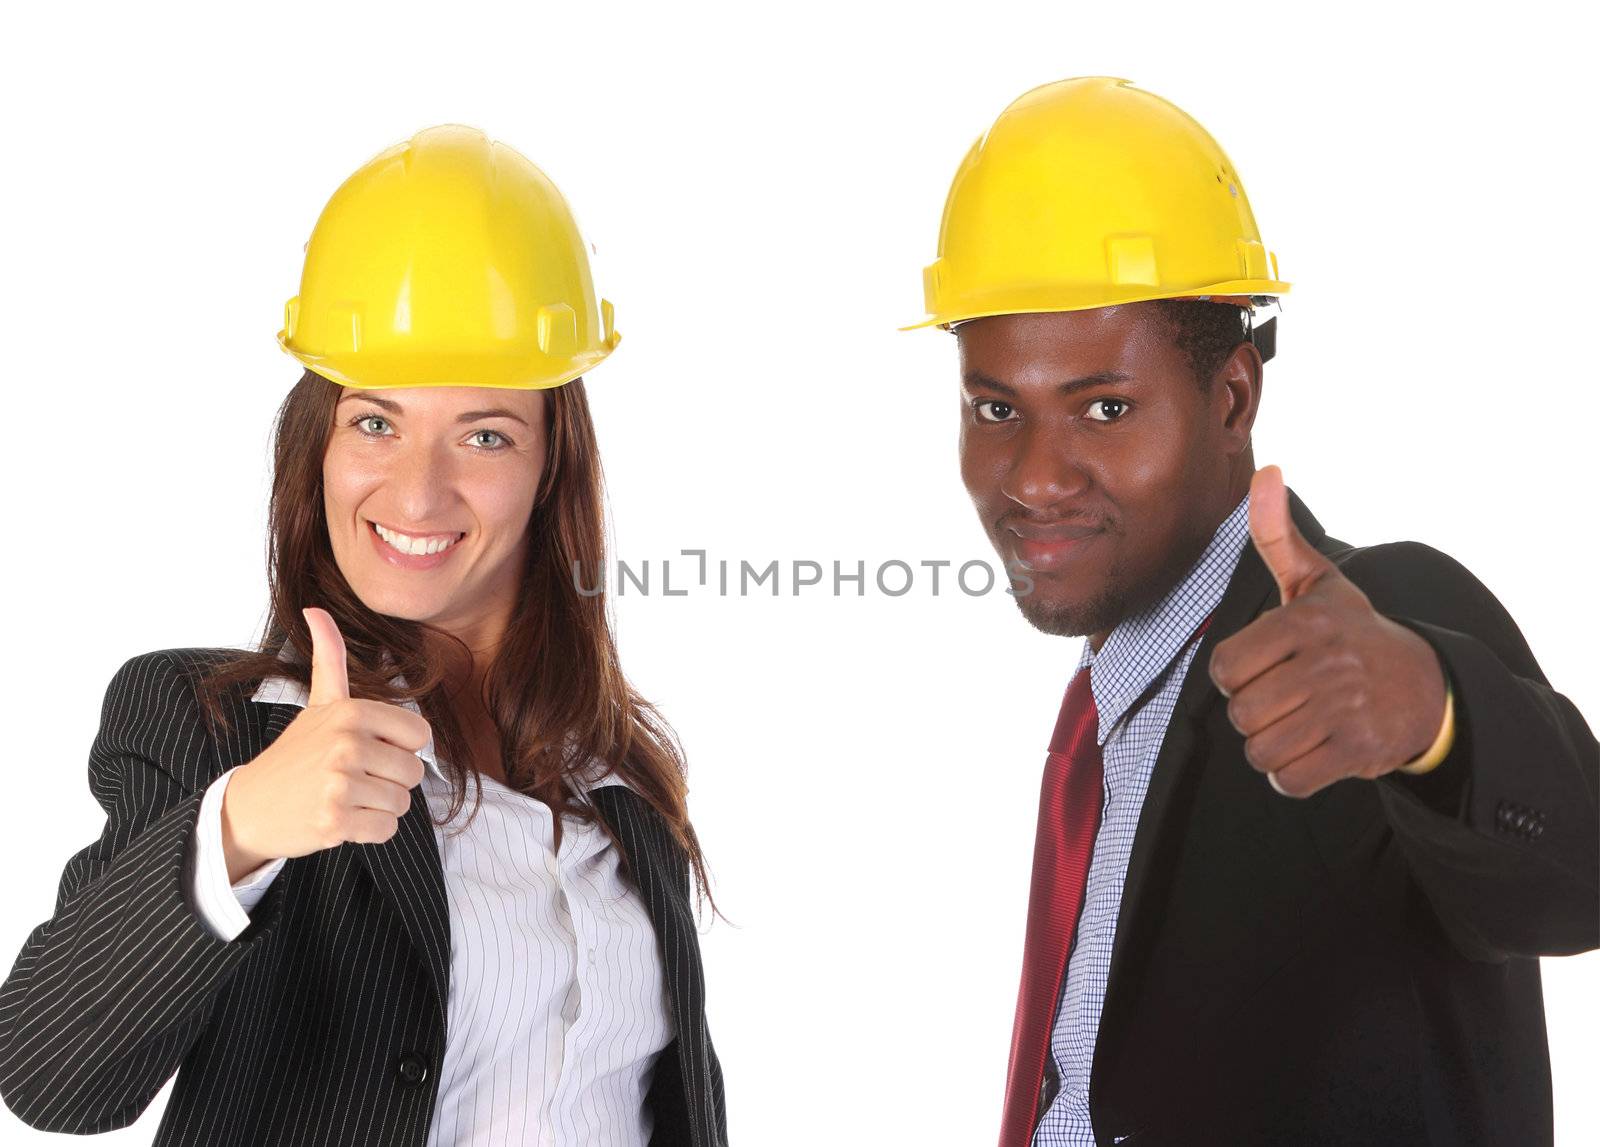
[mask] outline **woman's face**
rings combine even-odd
[[[528,541],[528,525],[546,462],[546,400],[543,391],[468,387],[430,387],[365,390],[345,387],[336,405],[324,466],[325,511],[333,552],[343,575],[366,606],[380,614],[434,624],[463,639],[473,651],[489,650],[501,637],[517,597]]]

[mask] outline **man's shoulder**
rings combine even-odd
[[[1377,608],[1414,606],[1444,608],[1451,612],[1495,600],[1486,587],[1465,565],[1447,553],[1420,541],[1406,540],[1357,547],[1329,539],[1335,547],[1323,549],[1343,575],[1365,592]]]
[[[1459,561],[1447,553],[1420,541],[1406,540],[1358,546],[1327,538],[1321,549],[1347,577],[1366,591],[1401,593],[1423,590],[1481,585],[1476,577]]]
[[[1397,620],[1419,622],[1475,637],[1489,647],[1507,666],[1524,675],[1539,676],[1539,669],[1519,628],[1503,604],[1474,573],[1452,555],[1419,541],[1407,540],[1357,547],[1339,543],[1319,547],[1354,585],[1364,592],[1377,612]]]
[[[1318,551],[1334,563],[1346,577],[1366,591],[1405,593],[1418,591],[1426,583],[1465,588],[1482,585],[1467,568],[1448,554],[1419,541],[1407,540],[1369,545],[1355,545],[1335,537],[1322,526],[1308,506],[1290,491],[1290,511],[1296,526]]]

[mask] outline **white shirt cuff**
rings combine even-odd
[[[212,782],[202,800],[185,882],[195,911],[213,934],[225,941],[232,941],[250,925],[249,911],[258,903],[285,862],[286,857],[268,861],[232,885],[228,879],[226,857],[222,842],[221,810],[227,785],[235,769],[230,769]]]

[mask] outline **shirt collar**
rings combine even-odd
[[[1157,604],[1123,619],[1111,632],[1097,654],[1085,639],[1078,668],[1092,667],[1090,683],[1096,706],[1099,743],[1103,745],[1111,730],[1156,678],[1167,670],[1199,626],[1221,600],[1248,537],[1248,492],[1217,528],[1202,554],[1173,588]]]
[[[287,704],[303,709],[308,702],[309,692],[305,685],[291,677],[274,675],[265,678],[252,696],[251,701],[273,704]],[[626,781],[614,772],[606,773],[604,762],[596,758],[576,776],[584,790],[615,784],[626,785]],[[437,759],[432,738],[417,754],[436,778],[447,783],[448,779]],[[299,659],[287,644],[279,650],[279,660],[298,664]],[[405,708],[420,715],[420,709],[414,701],[406,699],[399,703]],[[396,678],[397,684],[403,688],[405,683],[403,676]]]

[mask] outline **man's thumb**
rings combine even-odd
[[[1288,495],[1279,466],[1265,466],[1254,474],[1250,490],[1249,527],[1253,543],[1278,585],[1282,602],[1286,603],[1309,590],[1330,566],[1328,560],[1307,542],[1294,523],[1289,510]]]
[[[349,698],[349,691],[345,645],[335,621],[327,611],[318,607],[306,607],[302,611],[310,632],[313,646],[312,655],[311,682],[308,705],[318,705]]]

